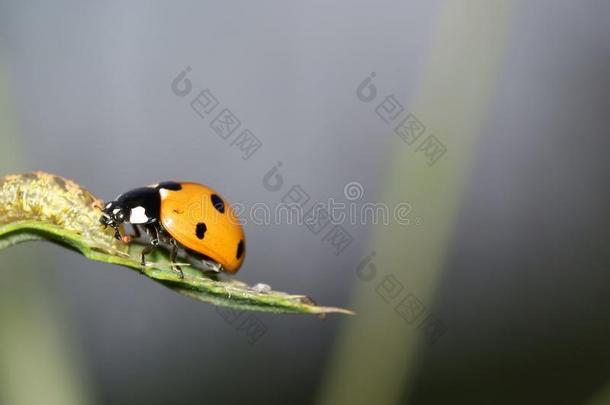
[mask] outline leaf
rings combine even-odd
[[[125,244],[115,239],[112,230],[103,228],[98,221],[102,201],[74,182],[61,177],[42,172],[9,175],[0,180],[0,250],[22,242],[34,240],[49,240],[76,251],[93,260],[120,265],[141,272],[140,253],[144,247],[135,243]],[[251,287],[246,284],[223,275],[207,276],[201,270],[183,265],[184,279],[172,270],[168,253],[163,249],[158,249],[148,257],[145,275],[183,295],[205,302],[234,309],[283,313],[305,313],[323,315],[329,313],[354,314],[348,310],[339,308],[318,306],[306,295],[293,295],[264,288]]]

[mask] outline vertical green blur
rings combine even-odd
[[[433,28],[431,43],[418,94],[408,108],[427,128],[426,134],[435,134],[447,148],[446,154],[433,166],[428,165],[424,156],[413,146],[406,145],[392,132],[385,135],[396,138],[396,146],[389,157],[383,180],[381,201],[391,207],[405,201],[412,205],[415,217],[421,217],[423,224],[406,226],[393,223],[388,226],[378,225],[373,228],[368,251],[363,256],[373,251],[377,275],[373,282],[357,281],[352,306],[358,313],[355,318],[345,320],[319,401],[319,405],[397,404],[409,397],[413,368],[422,338],[421,331],[406,323],[394,310],[395,304],[388,304],[374,292],[376,287],[387,275],[393,275],[428,308],[434,303],[434,293],[444,267],[453,229],[476,153],[477,143],[505,48],[510,17],[514,2],[473,0],[465,2],[443,2]],[[451,330],[448,324],[449,329],[441,339],[450,339]],[[409,99],[405,94],[398,98]]]
[[[608,383],[604,386],[602,388],[591,397],[591,398],[584,402],[584,405],[605,405],[610,404],[610,383]]]
[[[37,265],[44,261],[46,271],[53,264],[28,249],[35,247],[31,245],[24,245],[0,252],[0,404],[15,405],[43,404],[48,405],[84,405],[92,403],[84,383],[85,379],[79,371],[75,361],[74,344],[68,340],[52,296],[43,286],[41,269],[37,269]],[[0,175],[21,171],[25,169],[23,156],[13,119],[13,112],[4,67],[0,62]]]

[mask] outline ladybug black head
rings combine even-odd
[[[106,205],[102,211],[102,214],[99,220],[101,224],[105,227],[112,227],[115,231],[115,236],[117,239],[121,239],[120,234],[118,230],[119,225],[125,222],[126,218],[126,214],[124,209],[115,201],[106,204]]]

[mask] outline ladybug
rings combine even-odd
[[[168,244],[171,249],[170,258],[174,270],[184,277],[182,270],[176,263],[178,249],[182,248],[195,257],[200,257],[208,268],[217,271],[237,272],[243,262],[245,255],[245,240],[243,230],[231,206],[214,190],[204,185],[195,183],[169,181],[146,187],[137,188],[120,195],[113,201],[108,202],[103,208],[100,223],[106,227],[112,227],[115,231],[115,238],[128,242],[140,236],[140,230],[144,229],[151,237],[150,243],[141,253],[142,272],[146,265],[146,256],[152,252],[162,243]],[[135,235],[120,236],[119,226],[125,223],[132,224]]]

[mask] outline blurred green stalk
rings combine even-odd
[[[606,405],[610,404],[610,382],[604,386],[597,392],[588,400],[583,403],[586,405]]]
[[[41,260],[45,262],[46,271],[52,264],[47,259],[37,258],[37,253],[32,250],[24,255],[24,249],[32,249],[31,245],[1,252],[0,283],[0,403],[10,405],[55,405],[84,405],[93,403],[87,390],[84,377],[77,364],[74,342],[68,338],[52,296],[42,285],[43,274],[36,270]],[[4,66],[0,65],[0,173],[5,174],[24,170],[17,132],[13,124],[13,111],[10,100]]]
[[[420,83],[419,96],[405,109],[414,114],[428,129],[425,135],[434,134],[447,147],[447,153],[434,165],[430,167],[422,153],[416,151],[416,145],[407,146],[392,132],[384,136],[395,137],[395,146],[384,173],[381,201],[391,207],[402,202],[409,202],[414,210],[412,218],[422,217],[422,225],[379,225],[372,228],[370,247],[365,254],[376,253],[372,262],[378,270],[373,281],[357,281],[352,306],[359,316],[344,322],[318,403],[322,405],[394,404],[405,403],[409,395],[416,357],[422,342],[422,331],[417,331],[416,322],[409,324],[394,311],[397,303],[409,293],[414,294],[433,314],[434,294],[443,269],[447,265],[446,258],[453,234],[454,223],[461,204],[476,153],[477,143],[495,85],[495,80],[504,51],[511,12],[514,2],[474,0],[465,2],[443,2],[435,25],[426,66]],[[376,287],[392,274],[405,287],[398,300],[387,303],[376,292]],[[440,341],[451,338],[451,324]],[[382,91],[375,104],[385,96]],[[392,94],[393,89],[387,89],[386,94]]]

